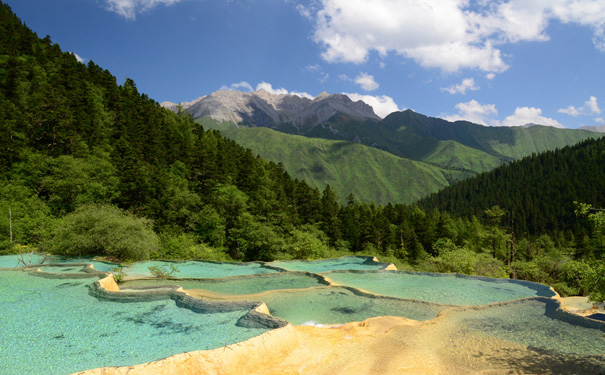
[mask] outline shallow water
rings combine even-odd
[[[22,258],[26,264],[38,264],[42,261],[44,257],[38,254],[23,254],[23,256],[19,255],[4,255],[0,256],[0,267],[4,268],[8,268],[23,267],[24,265],[20,261]]]
[[[325,287],[321,288],[309,289],[296,291],[278,292],[271,293],[260,297],[267,305],[272,315],[279,317],[295,325],[306,323],[323,324],[338,324],[356,321],[362,321],[371,317],[384,316],[398,316],[421,321],[432,319],[436,317],[438,313],[448,307],[416,301],[407,301],[399,299],[374,297],[354,292],[346,288],[338,287]]]
[[[278,273],[237,276],[228,278],[216,279],[185,279],[173,280],[163,279],[139,279],[126,281],[120,284],[120,288],[126,288],[134,286],[146,286],[177,285],[181,286],[185,289],[202,289],[227,295],[239,295],[254,294],[272,290],[289,289],[300,289],[327,285],[320,276],[307,273],[297,273],[289,272],[287,273]]]
[[[112,272],[113,270],[119,264],[107,262],[96,261],[89,257],[80,257],[76,258],[56,256],[50,256],[45,259],[43,255],[37,254],[23,254],[23,260],[24,260],[27,265],[37,265],[43,262],[43,264],[64,263],[73,263],[92,264],[95,270],[103,272]],[[19,260],[22,259],[21,255],[2,255],[0,258],[0,267],[9,268],[22,267],[25,265]]]
[[[242,341],[265,332],[267,329],[252,329],[237,327],[236,322],[246,312],[199,314],[185,308],[178,308],[173,300],[146,302],[117,303],[98,299],[90,295],[88,285],[98,278],[76,279],[52,279],[34,276],[22,271],[0,271],[0,304],[2,311],[0,322],[0,374],[64,374],[104,366],[122,366],[148,362],[181,352],[215,348]]]
[[[276,270],[265,266],[260,263],[237,263],[217,262],[195,261],[178,262],[158,261],[145,261],[135,263],[124,270],[129,278],[153,277],[148,267],[159,267],[169,272],[170,270],[170,265],[175,265],[179,271],[171,275],[171,277],[186,278],[217,278],[244,275],[271,273],[279,272]]]
[[[458,353],[450,359],[463,368],[472,367],[479,359],[490,368],[520,369],[521,373],[605,373],[605,325],[559,311],[556,300],[537,296],[551,297],[555,294],[548,288],[539,284],[510,280],[498,280],[457,275],[445,275],[375,270],[383,265],[365,257],[348,257],[305,263],[301,261],[274,262],[266,266],[260,263],[236,263],[188,262],[177,263],[180,271],[176,280],[129,280],[120,286],[125,289],[130,286],[180,285],[189,290],[202,289],[221,294],[228,299],[250,299],[249,294],[261,293],[252,298],[266,303],[271,313],[294,324],[337,324],[389,315],[424,321],[439,317],[427,325],[420,326],[422,343],[429,351],[441,345],[443,359],[454,353]],[[93,275],[84,279],[69,278],[69,274],[83,273],[83,267],[67,264],[39,267],[44,272],[65,273],[68,278],[50,279],[15,270],[0,270],[0,304],[4,318],[0,320],[0,374],[65,374],[103,366],[122,366],[148,362],[187,351],[215,348],[242,341],[267,331],[263,329],[249,329],[236,326],[236,321],[247,312],[199,314],[185,308],[180,308],[170,299],[152,302],[112,302],[93,297],[88,286],[99,278]],[[279,272],[271,267],[327,271],[370,267],[370,271],[334,271],[321,274],[337,283],[349,287],[327,286],[321,276],[300,272]],[[86,258],[73,259],[53,258],[52,262],[71,263],[92,263],[97,269],[110,271],[115,265]],[[131,277],[139,272],[149,277],[148,267],[166,265],[171,262],[139,262],[130,267]],[[17,256],[0,256],[0,267],[17,267]],[[355,288],[382,295],[368,294]]]
[[[413,299],[436,303],[465,306],[470,305],[483,305],[491,303],[530,297],[541,296],[551,297],[555,294],[547,287],[539,284],[512,280],[503,280],[472,277],[450,274],[413,273],[401,271],[363,272],[343,272],[339,271],[323,274],[335,283],[361,289],[376,294],[400,298]]]
[[[337,270],[380,270],[385,268],[389,264],[373,261],[371,257],[359,256],[347,256],[342,258],[306,261],[302,260],[280,261],[276,261],[269,263],[269,265],[291,271],[301,271],[319,273]]]
[[[472,334],[496,338],[516,343],[555,354],[585,356],[600,356],[605,365],[605,325],[587,320],[578,316],[574,316],[559,309],[556,301],[542,298],[516,301],[477,309],[455,310],[445,315],[444,324],[455,325]]]

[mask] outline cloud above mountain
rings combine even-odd
[[[467,68],[478,69],[489,72],[499,73],[509,69],[499,46],[524,41],[546,41],[550,39],[546,31],[550,22],[573,23],[590,27],[593,31],[593,43],[598,50],[605,51],[605,3],[601,0],[514,0],[504,1],[434,0],[375,0],[370,2],[361,0],[316,0],[305,6],[299,5],[299,12],[315,22],[314,40],[323,47],[322,58],[329,62],[364,63],[372,51],[383,57],[392,52],[414,60],[422,66],[452,72]]]
[[[105,0],[107,9],[114,12],[127,19],[132,20],[136,19],[136,14],[152,9],[159,5],[171,5],[179,2],[182,0]]]
[[[556,120],[543,116],[541,108],[531,107],[517,107],[512,115],[507,116],[503,121],[498,121],[492,117],[498,114],[495,104],[481,104],[475,100],[457,104],[458,114],[442,116],[445,120],[452,121],[456,121],[463,120],[487,126],[521,126],[529,124],[533,124],[563,128],[565,127]]]

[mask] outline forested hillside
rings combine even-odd
[[[130,78],[120,85],[112,74],[93,63],[80,64],[72,54],[63,52],[49,37],[42,39],[22,24],[8,6],[0,4],[0,252],[36,251],[70,255],[99,255],[122,261],[152,258],[234,260],[270,260],[278,258],[313,258],[363,252],[397,264],[401,268],[521,278],[552,284],[562,293],[600,293],[598,276],[603,266],[598,227],[586,223],[587,239],[581,244],[566,236],[513,237],[506,227],[506,213],[488,205],[482,208],[490,220],[460,217],[435,210],[426,211],[403,205],[361,203],[353,196],[347,196],[343,206],[329,184],[322,192],[290,177],[279,164],[268,162],[214,131],[207,131],[187,114],[170,112],[138,90]]]
[[[504,165],[492,171],[458,183],[426,198],[419,202],[419,206],[429,210],[437,209],[455,213],[466,217],[481,216],[486,207],[498,205],[507,212],[507,220],[517,235],[532,236],[548,233],[564,232],[581,236],[586,235],[586,228],[576,219],[574,201],[589,203],[597,207],[605,207],[605,139],[601,138],[594,140],[586,140],[575,146],[555,150],[529,156],[521,160]]]
[[[364,202],[375,202],[382,205],[391,202],[410,204],[455,182],[473,175],[467,172],[445,169],[426,163],[399,157],[388,152],[354,142],[329,140],[317,138],[311,138],[282,133],[268,128],[254,127],[255,128],[222,129],[220,133],[245,147],[259,153],[264,159],[283,164],[285,170],[294,177],[305,181],[313,187],[323,190],[328,183],[337,192],[342,202],[350,193]]]

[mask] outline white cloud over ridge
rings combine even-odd
[[[534,107],[517,107],[512,115],[508,116],[501,122],[493,118],[498,112],[494,104],[481,104],[474,99],[468,102],[457,104],[458,114],[442,117],[448,121],[457,121],[461,120],[483,125],[488,126],[523,126],[528,124],[532,124],[556,127],[557,128],[564,128],[564,126],[554,119],[542,116],[542,110]]]
[[[550,126],[558,128],[563,128],[565,127],[556,120],[549,118],[541,116],[542,111],[538,108],[532,107],[517,107],[514,114],[505,118],[501,125],[504,126],[521,126],[531,124]]]
[[[391,97],[385,95],[379,96],[366,95],[355,93],[341,93],[347,96],[353,101],[357,101],[361,100],[372,107],[374,111],[379,117],[383,118],[392,113],[401,110]]]
[[[283,88],[273,88],[272,84],[264,81],[260,83],[254,88],[250,83],[245,81],[243,81],[236,83],[232,84],[229,86],[223,85],[219,90],[236,90],[246,92],[250,92],[263,90],[275,95],[294,95],[299,96],[304,98],[313,99],[313,96],[305,92],[288,91],[287,89]]]
[[[448,121],[466,121],[487,126],[492,125],[497,125],[496,120],[490,120],[490,116],[495,115],[498,113],[494,104],[487,104],[483,105],[474,100],[468,101],[470,102],[456,104],[456,108],[460,111],[455,115],[442,117]]]
[[[456,0],[315,0],[312,6],[305,8],[305,15],[311,15],[315,20],[314,40],[325,48],[321,57],[328,62],[344,62],[361,63],[366,61],[370,52],[374,51],[383,56],[392,52],[414,60],[424,67],[433,67],[448,72],[469,68],[498,73],[508,69],[498,45],[523,41],[546,41],[550,39],[546,31],[550,22],[555,20],[564,23],[573,23],[592,28],[594,46],[605,53],[605,2],[601,0],[526,0],[482,1]]]
[[[107,9],[114,12],[127,19],[131,20],[135,20],[137,14],[151,9],[159,5],[166,5],[168,6],[179,2],[182,0],[105,0]]]

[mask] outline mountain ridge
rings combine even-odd
[[[209,95],[201,97],[191,102],[179,104],[182,110],[187,110],[194,118],[209,117],[219,121],[229,121],[238,125],[261,126],[275,128],[288,124],[298,130],[311,128],[325,121],[337,113],[345,113],[353,117],[378,120],[380,119],[374,112],[371,106],[362,101],[352,101],[347,95],[321,93],[313,99],[293,94],[274,94],[262,89],[257,91],[249,93],[235,90],[220,90]],[[179,105],[171,102],[163,102],[162,106],[174,111],[178,111]]]

